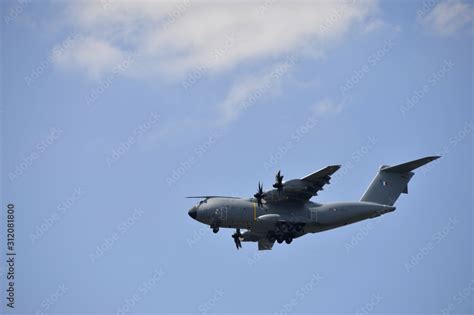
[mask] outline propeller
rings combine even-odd
[[[282,174],[281,176],[281,171],[278,171],[278,172],[275,177],[275,179],[276,183],[272,186],[278,190],[279,194],[281,194],[283,187],[283,180],[284,176]]]
[[[265,196],[263,190],[263,183],[262,185],[259,181],[258,187],[258,191],[254,196],[257,200],[258,205],[259,207],[263,207],[263,203],[262,201]]]
[[[238,249],[242,248],[241,241],[242,234],[240,233],[240,229],[237,228],[235,233],[232,235],[232,239],[233,238],[237,249],[240,250]]]

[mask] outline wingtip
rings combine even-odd
[[[428,156],[419,160],[424,160],[430,162],[431,162],[440,158],[442,157],[440,156]]]

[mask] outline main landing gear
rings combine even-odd
[[[279,244],[280,244],[284,242],[287,244],[291,244],[292,240],[293,242],[293,237],[290,235],[280,235],[276,237],[276,240]],[[269,237],[270,241],[274,241],[275,239],[275,238],[271,239]]]
[[[278,226],[278,228],[274,231],[269,233],[268,238],[270,242],[275,242],[275,241],[281,244],[284,242],[287,244],[291,244],[296,233],[300,233],[303,229],[303,225],[299,224],[283,223]]]

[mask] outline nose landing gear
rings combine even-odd
[[[210,227],[212,228],[213,233],[218,233],[219,231],[219,226],[215,225],[211,225]]]

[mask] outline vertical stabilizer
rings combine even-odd
[[[412,171],[430,162],[439,158],[439,156],[434,156],[430,157],[427,157],[409,162],[394,166],[382,166],[379,171],[371,183],[362,197],[361,201],[373,202],[385,205],[393,206],[401,193],[408,193],[408,183],[414,174]]]

